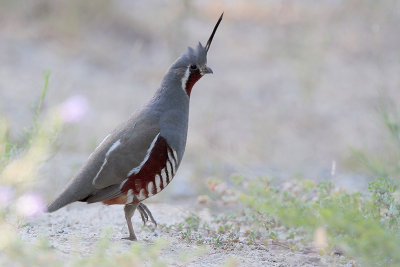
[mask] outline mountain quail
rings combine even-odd
[[[90,203],[101,202],[108,205],[117,204],[125,205],[124,210],[130,236],[123,239],[136,240],[131,220],[135,210],[139,210],[143,223],[150,219],[157,226],[150,210],[141,202],[160,192],[169,184],[176,173],[183,156],[186,143],[188,124],[189,100],[192,88],[197,81],[205,74],[214,73],[207,65],[207,54],[216,31],[223,17],[222,13],[205,46],[199,43],[196,48],[189,47],[172,65],[164,77],[158,90],[150,101],[106,137],[89,157],[87,161],[59,195],[47,208],[47,212],[53,212],[72,202],[78,201]]]

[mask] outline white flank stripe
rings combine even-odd
[[[178,164],[179,160],[177,154],[177,152],[173,149],[172,149],[174,157],[175,157],[176,161],[176,166]]]
[[[175,168],[177,166],[178,162],[177,155],[175,151],[174,156],[171,152],[168,152],[168,156],[172,164],[173,168]],[[174,153],[174,150],[170,149],[173,151]],[[175,171],[174,172],[175,174]]]
[[[170,180],[172,180],[173,176],[172,172],[171,171],[171,167],[169,163],[167,161],[166,163],[166,167],[169,179]]]
[[[181,81],[182,87],[182,88],[185,92],[186,94],[186,84],[188,80],[189,76],[189,65],[188,68],[187,68],[183,77]]]
[[[172,170],[174,175],[176,174],[176,167],[175,162],[171,162],[172,166]]]
[[[153,191],[154,185],[152,181],[151,180],[148,184],[147,189],[148,189],[148,193],[149,197],[153,195]]]
[[[172,175],[173,177],[175,175],[175,171],[176,171],[174,167],[173,168],[174,164],[173,162],[170,162],[170,164],[172,171],[171,169]]]
[[[89,156],[89,159],[97,149],[104,143],[111,134],[108,134],[100,143],[95,149]]]
[[[121,144],[120,139],[116,141],[109,149],[106,153],[105,158],[103,163],[93,180],[93,183],[96,183],[96,180],[104,167],[106,165],[107,161],[108,158],[110,153],[114,150]]]
[[[161,181],[161,179],[159,175],[157,174],[155,177],[155,181],[156,189],[157,193],[161,191],[161,185],[160,187]]]
[[[175,160],[170,152],[168,152],[168,156],[169,160],[170,161],[172,166],[172,171],[174,175],[176,172],[176,166],[175,168],[176,164],[176,160]]]
[[[131,170],[127,175],[128,177],[134,174],[136,174],[140,171],[143,166],[147,161],[156,142],[160,134],[159,132],[153,140],[148,150],[147,151],[146,155],[142,162],[136,167]]]
[[[107,156],[121,144],[120,139],[116,141],[110,148],[107,152],[106,155]]]
[[[138,197],[137,195],[138,200],[144,200],[146,198],[145,194],[145,190],[142,188],[140,191]]]
[[[126,204],[128,204],[132,202],[133,202],[133,196],[134,198],[133,191],[132,189],[129,189],[127,195],[127,199]]]
[[[168,150],[168,158],[171,162],[175,162],[175,158],[174,160],[172,153]]]
[[[95,150],[99,148],[108,138],[111,134],[108,134],[100,143],[96,148]]]
[[[163,170],[162,168],[161,175],[163,183],[163,185],[165,188],[168,183],[167,182],[167,176],[164,168]]]
[[[128,178],[126,178],[120,185],[120,188],[121,190],[124,185],[128,180]]]

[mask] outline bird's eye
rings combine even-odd
[[[196,70],[197,69],[197,65],[193,64],[189,67],[193,70]]]

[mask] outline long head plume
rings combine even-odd
[[[210,46],[216,31],[223,17],[224,13],[222,13],[215,26],[210,37],[207,42],[207,43],[205,47],[206,52],[208,52]]]

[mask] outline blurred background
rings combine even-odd
[[[63,107],[72,110],[71,119],[60,132],[56,150],[43,167],[38,188],[46,198],[51,198],[61,189],[106,135],[152,96],[169,66],[187,47],[206,42],[221,12],[226,12],[208,54],[208,65],[214,70],[214,74],[203,78],[195,86],[192,92],[188,139],[185,157],[174,183],[150,201],[174,200],[195,196],[206,188],[205,181],[212,176],[224,179],[238,172],[249,177],[268,176],[279,182],[303,178],[321,180],[333,180],[338,184],[351,189],[362,189],[367,185],[368,175],[359,166],[355,151],[379,155],[387,153],[387,134],[378,109],[383,101],[397,101],[400,96],[400,53],[400,36],[397,29],[400,22],[400,1],[351,0],[251,1],[154,1],[104,0],[93,1],[65,0],[0,0],[0,111],[11,124],[11,138],[18,139],[23,128],[31,123],[33,108],[40,96],[46,70],[50,71],[49,91],[44,104],[44,113],[54,107]]]

